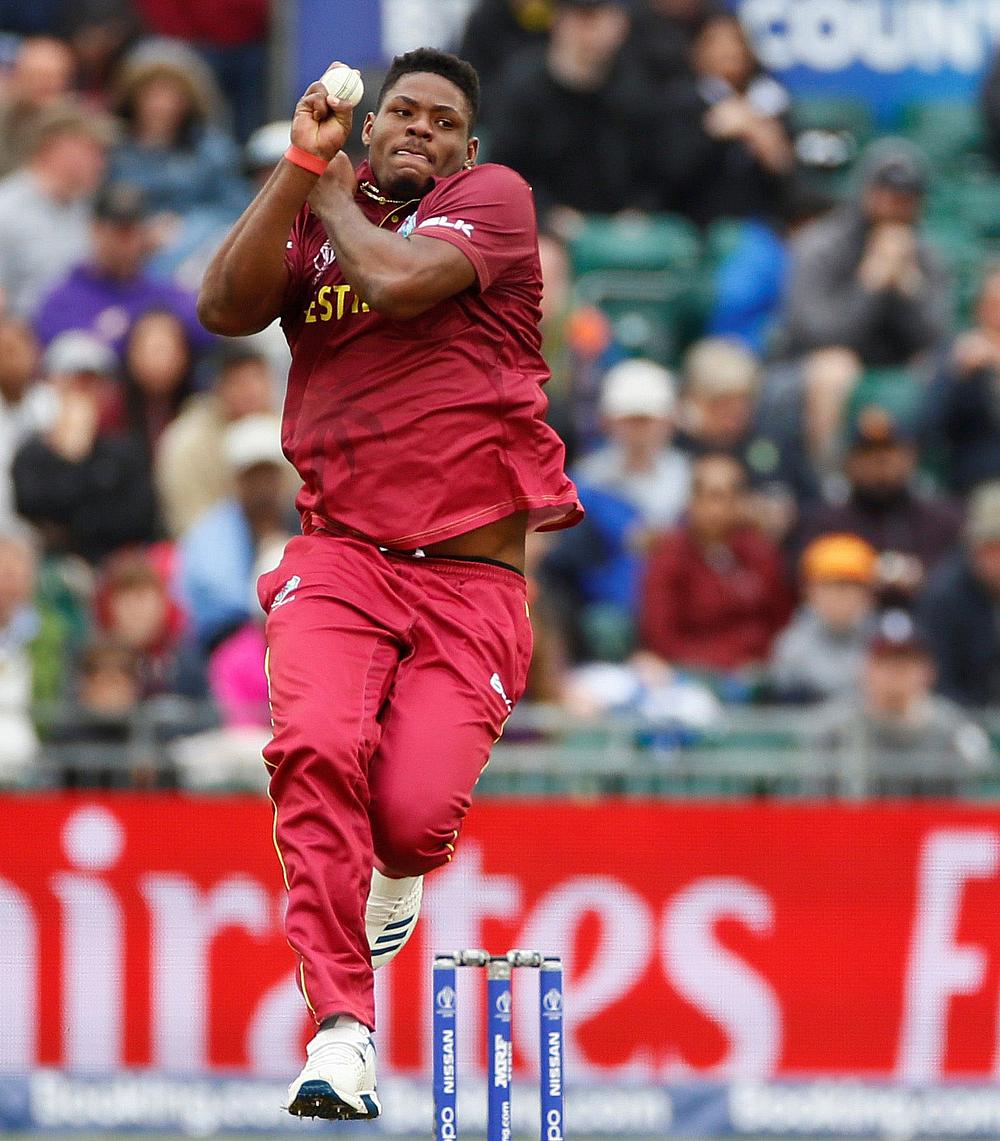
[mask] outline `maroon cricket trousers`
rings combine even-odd
[[[473,788],[514,704],[523,691],[532,648],[524,578],[514,570],[487,562],[446,558],[423,558],[390,552],[354,538],[320,532],[291,539],[279,567],[260,578],[257,591],[265,611],[273,738],[264,751],[275,815],[274,836],[288,894],[286,937],[300,960],[299,985],[315,1021],[343,1012],[374,1028],[374,986],[364,919],[372,866],[400,876],[426,873],[451,859]]]

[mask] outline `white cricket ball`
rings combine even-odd
[[[336,64],[327,69],[319,81],[326,87],[329,95],[354,107],[360,103],[364,93],[363,83],[359,71],[342,64]]]

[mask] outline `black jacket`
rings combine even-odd
[[[68,460],[52,450],[40,435],[26,441],[15,456],[12,471],[17,512],[41,528],[48,551],[77,554],[94,563],[125,544],[150,541],[158,536],[156,498],[143,442],[132,436],[98,435],[90,454],[78,462]]]
[[[604,85],[593,91],[572,90],[562,85],[548,71],[544,47],[531,47],[518,54],[503,73],[494,132],[487,158],[513,167],[532,185],[540,215],[555,205],[567,206],[586,213],[612,213],[631,207],[643,209],[657,205],[646,154],[655,114],[647,88],[620,62]]]
[[[931,576],[919,601],[918,612],[922,628],[934,654],[938,671],[937,687],[941,693],[963,704],[977,706],[996,704],[1000,698],[1000,627],[998,623],[998,603],[975,576],[964,551],[956,551],[940,564]]]

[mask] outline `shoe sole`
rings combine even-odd
[[[289,1114],[300,1117],[310,1117],[331,1120],[371,1120],[380,1116],[381,1108],[375,1091],[359,1092],[357,1096],[364,1106],[364,1111],[359,1110],[344,1099],[326,1082],[321,1080],[305,1081],[287,1108]]]

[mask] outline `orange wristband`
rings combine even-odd
[[[291,163],[316,175],[322,175],[327,169],[328,161],[301,148],[292,143],[284,153],[284,158]]]

